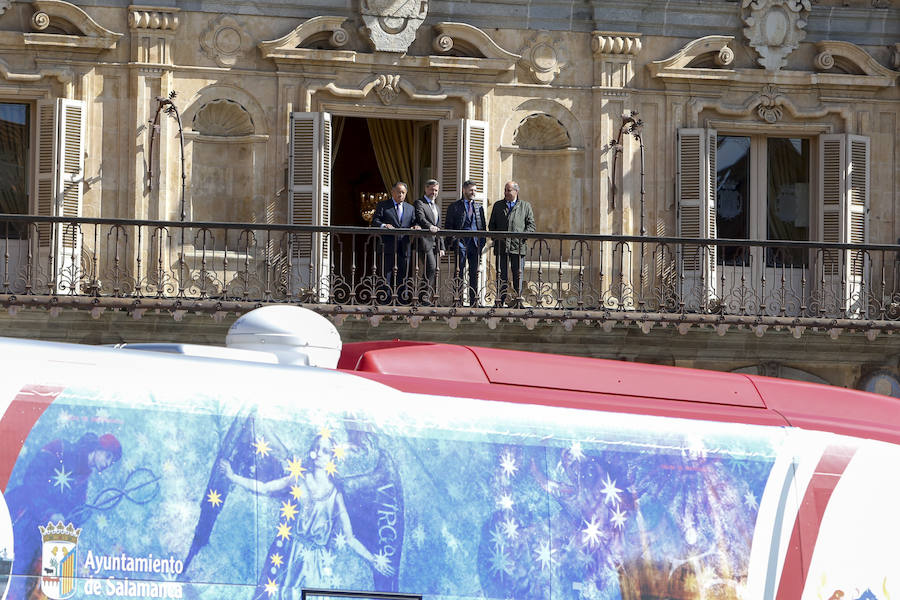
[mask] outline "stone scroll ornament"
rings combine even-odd
[[[785,65],[787,56],[794,50],[805,37],[806,18],[811,10],[810,0],[742,0],[743,19],[746,25],[744,33],[749,43],[759,54],[758,61],[766,70],[777,71]]]
[[[406,52],[415,39],[417,30],[426,17],[428,4],[427,0],[360,0],[360,12],[364,25],[363,30],[374,50],[381,51],[402,53]]]

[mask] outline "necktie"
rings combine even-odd
[[[402,218],[402,204],[400,203],[395,203],[395,209],[397,213],[398,223]]]

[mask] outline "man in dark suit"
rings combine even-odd
[[[470,306],[476,306],[478,302],[478,285],[480,257],[486,241],[484,236],[461,236],[457,239],[448,238],[448,247],[455,250],[457,258],[457,269],[456,276],[457,290],[456,298],[459,303],[463,302],[466,277],[466,270],[468,270],[468,297]],[[472,231],[484,231],[486,222],[483,208],[481,203],[475,201],[477,186],[475,182],[468,180],[463,183],[462,197],[449,206],[445,223],[446,229]]]
[[[528,243],[526,238],[507,238],[494,240],[494,252],[496,257],[499,289],[498,305],[507,304],[507,299],[512,306],[521,306],[522,274]],[[505,183],[504,198],[493,205],[489,225],[489,231],[535,232],[535,221],[531,204],[518,198],[519,186],[514,180]]]
[[[408,270],[410,241],[408,235],[396,234],[380,235],[383,255],[381,275],[384,279],[380,294],[384,296],[378,299],[387,302],[392,301],[394,293],[401,303],[409,301],[406,283]],[[415,223],[415,210],[406,200],[408,186],[402,182],[396,182],[391,191],[392,198],[378,203],[375,208],[371,226],[385,229],[420,229]]]
[[[419,291],[419,300],[424,304],[428,304],[437,296],[436,279],[438,259],[444,255],[444,240],[440,237],[436,235],[419,237],[417,243],[420,260],[417,268],[422,276],[422,284]],[[415,216],[416,225],[433,233],[438,233],[440,226],[440,208],[436,202],[439,189],[439,182],[431,178],[425,184],[425,195],[414,202]]]

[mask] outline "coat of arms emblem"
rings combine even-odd
[[[426,17],[428,4],[427,0],[361,0],[360,4],[361,14],[370,42],[376,51],[399,52],[406,52],[409,47],[415,39],[417,30]]]
[[[45,526],[39,526],[42,542],[41,591],[52,600],[64,600],[73,596],[75,589],[76,574],[77,542],[82,529],[76,529],[71,523],[64,525],[61,521],[55,524],[50,522]]]

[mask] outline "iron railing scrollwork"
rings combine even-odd
[[[0,215],[0,302],[80,306],[84,302],[121,308],[144,306],[242,307],[268,303],[300,303],[320,306],[323,311],[363,314],[422,314],[479,317],[526,313],[536,318],[654,320],[669,322],[775,323],[820,326],[840,322],[842,326],[891,328],[900,318],[900,246],[720,240],[540,233],[527,234],[520,290],[511,290],[505,306],[498,306],[503,289],[493,257],[493,241],[523,234],[481,233],[489,239],[472,305],[468,279],[459,278],[451,241],[472,232],[439,232],[448,244],[432,278],[426,277],[426,263],[418,242],[433,232],[350,227],[308,227],[292,225],[192,222]],[[303,238],[327,244],[326,260],[316,262]],[[42,234],[49,229],[73,243],[42,245]]]

